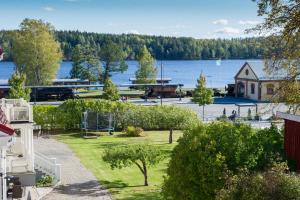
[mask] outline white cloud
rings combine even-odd
[[[242,25],[256,25],[260,23],[260,21],[252,20],[240,20],[238,23]]]
[[[236,28],[229,27],[225,27],[221,29],[215,31],[214,33],[221,34],[231,34],[229,35],[234,34],[240,34],[241,32],[241,30]]]
[[[47,6],[43,8],[45,11],[51,12],[55,10],[54,8],[50,6]]]
[[[227,19],[219,19],[212,22],[212,23],[216,25],[227,25],[229,23]]]

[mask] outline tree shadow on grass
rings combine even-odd
[[[97,181],[88,181],[86,182],[76,183],[61,185],[57,187],[53,190],[54,193],[58,193],[67,195],[74,196],[74,198],[79,197],[83,197],[81,196],[88,197],[93,197],[108,196],[110,195],[107,190],[101,187]]]
[[[123,200],[161,200],[162,198],[162,197],[159,191],[155,191],[151,192],[147,191],[148,192],[138,193],[140,192],[136,193],[132,193],[127,196],[128,197],[123,198]]]

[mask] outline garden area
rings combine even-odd
[[[53,106],[34,106],[34,120],[45,128],[49,126],[59,135],[55,135],[56,139],[68,145],[81,161],[111,193],[115,199],[162,199],[179,200],[183,199],[198,200],[212,200],[217,199],[221,200],[276,199],[300,199],[300,177],[295,173],[296,167],[295,162],[286,157],[283,150],[283,132],[273,125],[269,128],[261,129],[255,129],[248,125],[238,121],[232,122],[223,119],[209,123],[202,123],[194,112],[188,109],[174,106],[143,106],[103,100],[70,100],[57,107]],[[99,139],[84,139],[85,132],[79,129],[82,122],[82,113],[86,111],[113,114],[115,131],[113,135],[101,132],[91,132]]]
[[[154,199],[152,200],[161,199],[161,195],[160,194],[163,181],[163,176],[165,174],[171,151],[177,143],[168,144],[168,131],[146,131],[144,137],[121,137],[122,133],[118,132],[111,136],[107,135],[100,136],[98,139],[88,139],[90,140],[83,139],[79,133],[70,133],[58,135],[55,138],[68,145],[85,166],[89,170],[93,173],[104,187],[108,188],[115,199],[129,200]],[[149,186],[144,186],[143,175],[136,166],[132,166],[121,169],[116,169],[112,170],[109,164],[103,161],[102,157],[105,150],[122,146],[138,144],[142,144],[146,143],[152,147],[161,150],[163,154],[166,158],[154,166],[149,168],[148,174],[149,178]],[[174,142],[183,134],[178,131],[174,131]]]

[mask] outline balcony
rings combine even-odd
[[[16,123],[33,122],[32,108],[31,108],[30,104],[23,99],[1,99],[0,102],[0,106],[2,110],[5,114],[9,123]]]

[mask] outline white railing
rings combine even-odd
[[[61,164],[56,163],[56,158],[49,158],[41,153],[35,152],[35,159],[34,164],[35,169],[39,170],[46,174],[47,175],[54,177],[58,182],[61,180]]]

